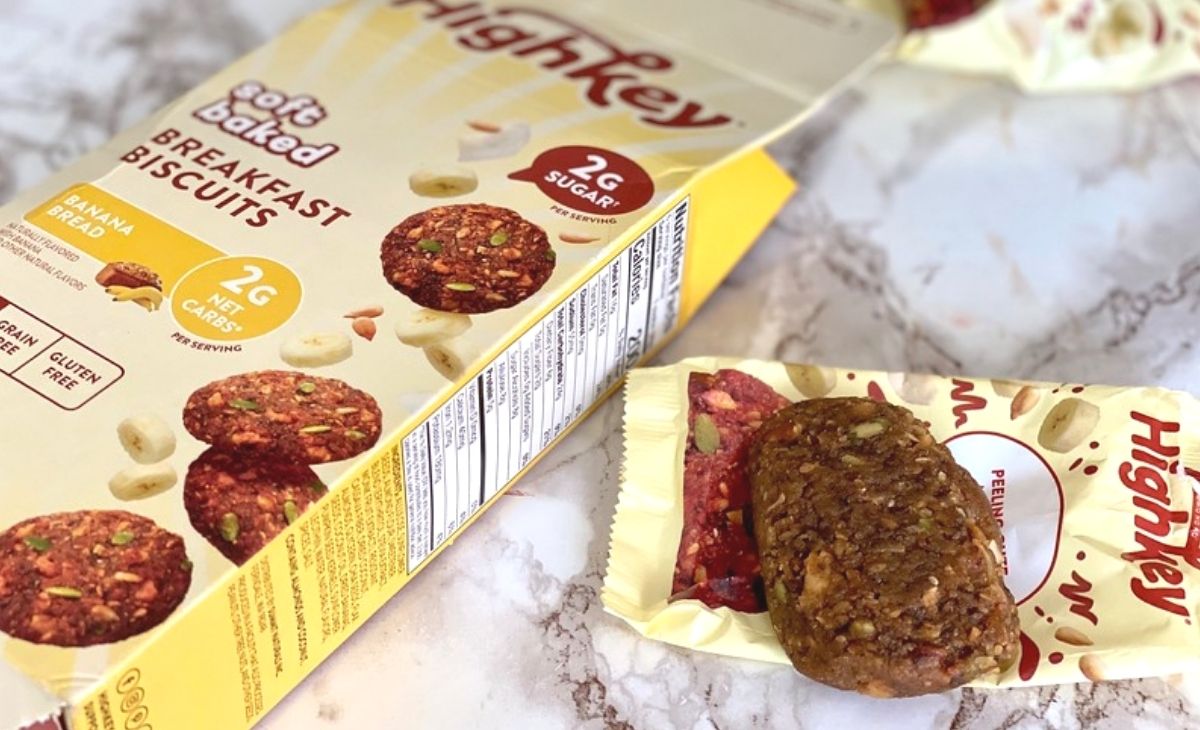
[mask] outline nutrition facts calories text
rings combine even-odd
[[[498,357],[402,441],[408,524],[408,566],[411,573],[512,479],[673,328],[677,324],[690,199],[685,198]]]

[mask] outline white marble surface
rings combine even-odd
[[[1116,383],[1157,383],[1200,392],[1200,356],[1191,345],[1200,333],[1200,79],[1132,96],[1025,98],[1001,84],[890,67],[877,71],[774,150],[804,187],[749,256],[662,359],[698,354],[774,356],[852,366]],[[1200,715],[1177,686],[1158,680],[997,692],[963,692],[906,701],[867,701],[814,685],[789,670],[692,654],[640,639],[601,612],[598,596],[619,466],[619,402],[611,402],[585,423],[508,496],[270,714],[263,727],[560,728],[1179,728],[1200,726]],[[203,78],[321,0],[109,0],[82,3],[0,0],[0,68],[0,201],[55,169]]]

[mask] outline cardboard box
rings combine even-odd
[[[599,4],[530,1],[516,7],[450,0],[345,2],[310,17],[58,176],[15,199],[0,218],[0,397],[3,403],[0,532],[1,728],[37,723],[75,728],[240,728],[254,723],[468,525],[620,381],[626,369],[648,358],[692,315],[789,196],[794,185],[760,149],[889,43],[893,29],[852,11],[810,0],[622,0]]]

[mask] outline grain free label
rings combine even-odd
[[[58,331],[18,308],[0,300],[0,369],[7,372],[16,369],[37,355],[63,336]]]
[[[118,364],[0,296],[0,372],[65,410],[75,410],[83,406],[122,377],[125,372]]]

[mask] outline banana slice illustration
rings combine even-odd
[[[140,464],[152,464],[163,461],[172,455],[176,447],[176,437],[168,425],[158,417],[151,415],[140,415],[124,419],[117,425],[117,432],[120,443],[133,460]]]
[[[497,131],[493,132],[484,131],[472,131],[461,136],[458,141],[459,161],[466,162],[495,159],[513,156],[522,150],[529,142],[531,138],[530,126],[522,121],[503,125],[496,125]]]
[[[109,480],[109,489],[115,498],[126,501],[146,498],[166,491],[177,483],[178,477],[174,468],[165,462],[155,464],[139,464],[131,466],[119,472]]]
[[[927,374],[897,373],[888,374],[889,381],[901,399],[908,403],[916,405],[929,405],[937,394],[937,386],[939,379],[935,376]]]
[[[441,312],[429,309],[420,309],[407,314],[394,325],[395,334],[402,343],[417,347],[428,347],[465,333],[472,325],[470,317],[462,314]]]
[[[479,354],[473,346],[465,340],[458,338],[452,338],[425,348],[424,352],[428,361],[438,372],[449,380],[456,380],[463,375],[467,367]]]
[[[818,398],[826,395],[836,386],[836,373],[833,369],[803,364],[786,364],[785,368],[789,379],[799,392],[809,398]]]
[[[1038,442],[1043,448],[1060,453],[1068,452],[1083,442],[1099,422],[1100,412],[1097,406],[1078,398],[1065,398],[1054,406],[1048,414],[1039,431]]]
[[[412,192],[420,196],[438,198],[454,197],[471,193],[478,187],[478,179],[475,173],[467,168],[455,165],[445,165],[424,168],[413,172],[409,178],[409,185]]]
[[[353,353],[353,345],[349,336],[338,332],[324,332],[295,336],[285,341],[280,347],[280,356],[283,361],[294,367],[300,368],[328,366],[348,359]]]

